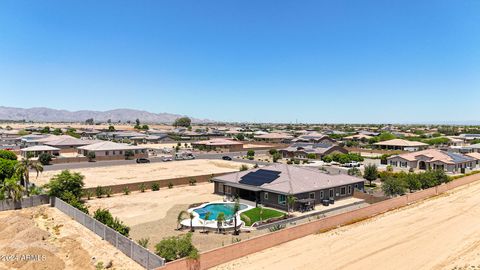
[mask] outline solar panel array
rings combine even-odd
[[[256,186],[260,186],[264,184],[270,183],[279,178],[281,173],[280,171],[276,171],[261,169],[259,169],[259,170],[247,173],[247,174],[243,176],[239,182],[239,183],[249,185]]]

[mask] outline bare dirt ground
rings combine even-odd
[[[113,216],[116,216],[131,227],[130,237],[135,240],[142,238],[149,238],[149,243],[148,248],[154,252],[154,245],[165,237],[179,235],[187,233],[189,231],[177,231],[177,217],[181,210],[187,210],[190,204],[222,200],[222,196],[213,194],[213,184],[209,183],[201,183],[194,186],[189,186],[175,187],[171,189],[162,189],[158,191],[150,191],[143,193],[136,193],[129,195],[119,195],[108,198],[96,199],[86,202],[90,207],[90,213],[101,207],[109,209]],[[243,233],[239,236],[225,235],[212,232],[205,234],[197,230],[193,235],[193,243],[199,250],[204,251],[219,247],[232,243],[232,238],[247,239],[265,232],[259,232]]]
[[[460,188],[446,194],[348,226],[325,233],[309,236],[268,249],[216,267],[217,270],[236,269],[326,269],[480,269],[480,181],[467,187]]]
[[[190,176],[232,172],[238,171],[243,163],[230,161],[216,160],[200,160],[175,161],[171,162],[158,162],[143,164],[132,164],[120,166],[97,167],[73,169],[70,171],[79,172],[85,176],[85,187],[92,187],[141,182],[145,181],[154,180],[167,179],[179,177],[188,177]],[[47,171],[40,174],[38,178],[32,177],[31,182],[40,185],[46,184],[51,177],[61,172],[59,171]],[[252,166],[250,163],[246,165]]]
[[[24,270],[31,269],[46,269],[50,270],[65,269],[94,269],[100,261],[105,268],[111,262],[111,269],[144,269],[125,255],[73,220],[56,209],[44,206],[20,210],[0,212],[0,255],[4,256],[11,255],[17,255],[16,259],[4,257],[0,261],[0,269],[20,269]],[[38,255],[37,260],[32,259],[27,260],[21,255]]]

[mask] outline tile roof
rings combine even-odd
[[[393,140],[389,140],[376,143],[373,145],[383,145],[390,146],[409,147],[428,146],[428,144],[420,142],[415,141],[411,141],[400,139],[391,139]]]
[[[400,157],[401,158],[409,161],[413,161],[417,160],[419,156],[424,156],[429,158],[429,162],[439,161],[448,164],[453,164],[474,161],[474,158],[459,153],[449,152],[444,151],[436,149],[428,149],[426,150],[420,151],[403,154],[393,156],[388,158],[389,159],[396,157]]]
[[[355,183],[363,182],[363,179],[343,174],[335,175],[327,174],[313,168],[300,167],[284,164],[273,164],[261,168],[257,168],[215,177],[213,181],[218,181],[236,185],[240,187],[243,186],[247,189],[250,187],[256,189],[260,189],[285,194],[296,194],[335,187]]]
[[[144,147],[125,144],[112,142],[110,141],[104,141],[100,142],[84,146],[78,147],[78,149],[90,151],[104,151],[123,150],[134,150],[147,149]]]
[[[211,140],[198,141],[191,144],[202,145],[218,146],[223,145],[242,145],[243,143],[236,141],[220,138],[209,139]]]

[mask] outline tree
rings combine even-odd
[[[416,174],[412,173],[408,173],[405,178],[405,181],[406,185],[410,192],[421,189],[422,185],[418,178]]]
[[[269,152],[269,154],[273,156],[274,154],[278,153],[278,150],[274,149],[270,149]]]
[[[144,130],[149,130],[149,126],[145,124],[143,125],[142,125],[141,129]]]
[[[374,164],[366,164],[364,170],[364,179],[365,179],[370,182],[370,186],[372,185],[372,181],[375,181],[378,177],[378,173],[377,166]]]
[[[15,173],[15,169],[18,162],[17,160],[13,160],[5,159],[0,158],[0,183],[4,181],[4,179],[13,177],[13,176]]]
[[[182,118],[178,118],[175,120],[173,125],[176,127],[190,127],[191,125],[191,119],[187,117],[180,117]]]
[[[7,150],[0,150],[0,159],[13,160],[17,160],[17,156],[14,152]]]
[[[209,211],[206,213],[205,214],[203,220],[204,220],[203,223],[203,232],[206,232],[205,228],[205,224],[208,219],[209,221],[210,215],[211,217],[211,212]]]
[[[225,220],[225,216],[224,212],[219,212],[217,215],[217,219],[216,217],[218,231],[220,234],[222,227],[222,225]]]
[[[139,127],[140,125],[140,120],[137,118],[135,121],[136,124],[135,127]]]
[[[97,157],[96,156],[95,152],[89,151],[87,154],[88,161],[90,162],[95,161],[93,160]]]
[[[253,157],[255,155],[255,151],[253,150],[248,150],[247,153],[248,158],[249,157]]]
[[[238,198],[236,198],[235,201],[233,209],[234,227],[234,235],[239,235],[239,231],[237,227],[237,222],[238,216],[237,218],[238,213],[240,210],[240,203]]]
[[[108,130],[110,132],[114,132],[115,131],[115,127],[113,125],[109,125]]]
[[[273,154],[272,157],[273,162],[276,162],[280,159],[282,159],[282,157],[280,153],[277,152]]]
[[[7,197],[15,200],[16,201],[20,200],[22,197],[23,192],[23,188],[21,184],[19,184],[19,181],[17,176],[13,176],[13,177],[5,179],[0,188],[0,191],[1,195],[7,194]]]
[[[316,159],[316,157],[317,157],[315,153],[308,153],[307,156],[308,159]]]
[[[62,130],[59,128],[55,128],[52,132],[52,134],[57,135],[61,135],[62,134]]]
[[[30,170],[34,170],[36,173],[36,177],[38,177],[39,173],[43,172],[43,166],[37,161],[33,161],[28,158],[26,158],[17,163],[17,165],[15,169],[17,174],[21,176],[24,182],[26,194],[29,196],[29,190],[28,188],[30,183],[29,180]]]
[[[404,179],[390,177],[385,180],[382,185],[382,190],[386,196],[392,196],[401,195],[405,194],[405,184],[403,180]]]
[[[84,185],[84,176],[77,172],[72,173],[68,170],[63,170],[60,174],[54,175],[50,180],[44,187],[48,190],[47,193],[49,196],[53,196],[61,198],[63,200],[65,197],[65,192],[70,192],[75,198],[80,199]]]
[[[244,134],[240,133],[235,136],[237,140],[242,141],[246,138],[245,137]]]
[[[192,243],[192,233],[188,233],[182,236],[173,236],[165,238],[155,245],[155,253],[159,256],[163,258],[167,261],[171,261],[185,257],[188,257],[194,259],[198,258],[198,251]]]
[[[44,134],[49,134],[50,132],[50,127],[46,126],[40,131],[40,132]]]
[[[184,210],[182,210],[182,212],[181,210],[177,216],[177,229],[179,229],[180,224],[181,226],[181,221],[185,219],[186,219],[187,215],[188,217],[189,215],[188,211]]]
[[[86,120],[85,123],[85,124],[90,125],[94,125],[94,119],[92,118],[90,118]]]
[[[125,157],[127,160],[132,158],[134,156],[134,152],[131,150],[126,150],[125,153]]]
[[[287,198],[287,203],[288,209],[287,211],[289,212],[293,211],[295,203],[297,199],[297,198],[291,195],[290,194]]]
[[[52,160],[52,155],[48,153],[43,153],[39,155],[38,160],[42,165],[49,165]]]

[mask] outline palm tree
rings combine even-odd
[[[219,212],[217,215],[216,221],[217,219],[217,224],[218,232],[220,233],[222,225],[222,224],[225,220],[225,214],[223,212]]]
[[[240,209],[240,205],[238,197],[237,197],[235,201],[235,203],[233,209],[234,226],[234,235],[238,235],[239,233],[238,229],[237,228],[237,213],[238,213]]]
[[[190,222],[190,232],[194,232],[195,231],[193,225],[193,220],[195,216],[193,213],[193,212],[192,210],[189,214]]]
[[[288,210],[286,211],[291,212],[291,211],[293,212],[294,205],[297,199],[297,198],[291,195],[290,194],[287,198]]]
[[[38,177],[39,173],[43,172],[43,166],[38,161],[34,161],[30,160],[27,156],[27,158],[23,159],[19,162],[17,164],[15,168],[16,173],[22,177],[24,181],[25,190],[27,195],[28,196],[29,196],[29,192],[28,188],[29,184],[29,171],[32,170],[36,171],[36,177]]]
[[[0,191],[4,194],[6,193],[8,197],[14,199],[14,201],[19,201],[22,197],[23,191],[23,187],[18,182],[18,178],[19,177],[15,176],[10,178],[5,179],[0,189]]]
[[[205,228],[205,224],[207,220],[208,221],[211,215],[211,212],[209,211],[206,213],[205,214],[203,224],[204,225],[203,228],[203,232],[206,232]]]
[[[182,219],[183,220],[187,218],[185,217],[189,215],[188,211],[184,210],[183,210],[178,214],[177,219],[177,229],[180,229],[178,228],[181,223]]]

